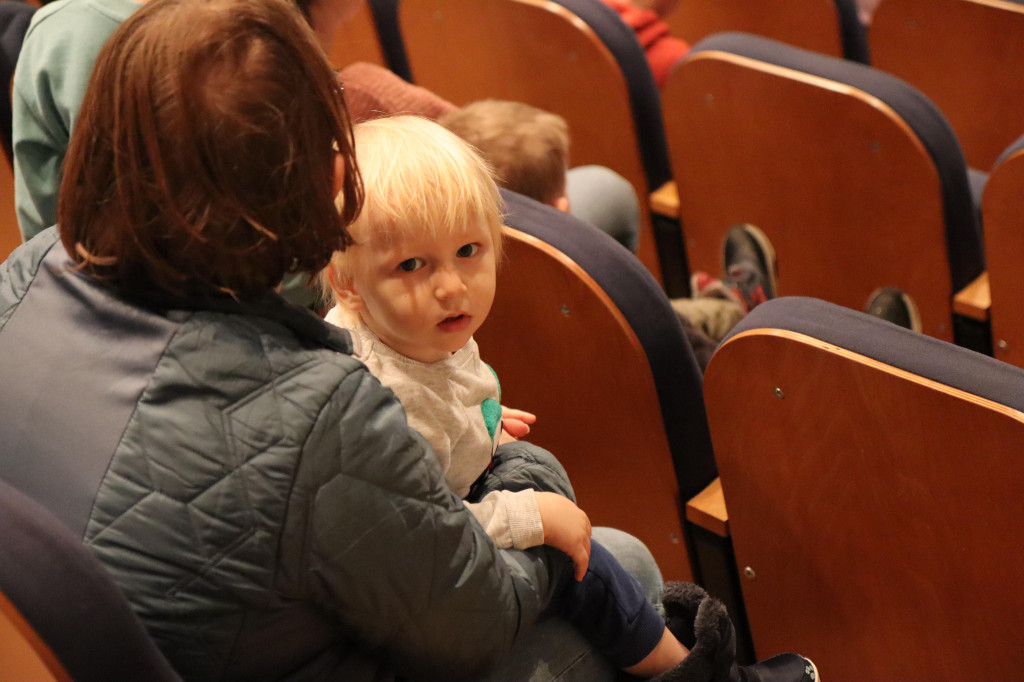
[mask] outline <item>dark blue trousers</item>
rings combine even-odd
[[[582,581],[577,582],[570,569],[566,584],[557,592],[547,612],[562,617],[574,625],[589,641],[618,667],[625,668],[638,663],[653,650],[663,635],[665,624],[657,610],[647,601],[639,584],[615,559],[610,552],[598,543],[592,541],[590,560],[587,573]]]

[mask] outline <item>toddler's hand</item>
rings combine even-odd
[[[530,425],[536,422],[536,416],[531,413],[515,409],[502,406],[502,428],[514,439],[522,438],[530,432]]]
[[[535,494],[544,529],[544,542],[566,553],[573,561],[575,569],[574,574],[576,580],[581,581],[586,573],[589,564],[590,550],[591,523],[585,512],[570,500],[555,493],[547,492],[536,492]]]

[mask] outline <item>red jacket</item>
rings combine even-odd
[[[689,44],[671,35],[669,26],[653,11],[636,7],[627,0],[601,0],[607,5],[616,11],[627,25],[634,30],[641,45],[643,46],[650,69],[659,88],[663,86],[673,65],[689,51]]]

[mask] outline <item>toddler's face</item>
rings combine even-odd
[[[357,246],[349,307],[358,312],[364,324],[389,346],[403,355],[422,362],[433,362],[446,358],[466,344],[486,318],[493,302],[496,282],[496,262],[494,246],[490,231],[485,224],[472,224],[461,230],[436,238],[425,235],[397,239],[390,244],[368,243]]]

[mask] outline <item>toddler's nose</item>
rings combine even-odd
[[[467,291],[466,285],[462,278],[455,272],[449,269],[443,269],[438,271],[434,283],[436,297],[442,300],[463,294]]]

